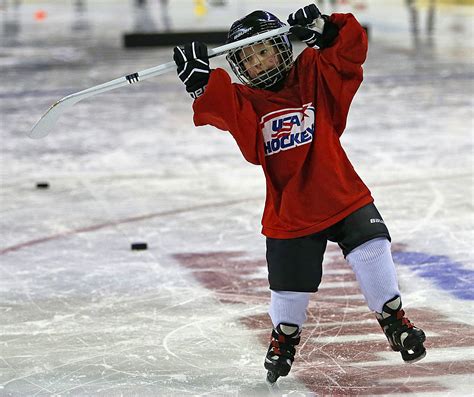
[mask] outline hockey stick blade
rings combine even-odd
[[[28,136],[31,138],[37,139],[42,138],[49,134],[50,131],[57,121],[61,115],[63,113],[70,107],[72,107],[76,102],[68,99],[68,97],[65,97],[52,105],[48,110],[35,125],[29,133]]]
[[[71,94],[59,100],[50,107],[27,135],[31,138],[37,139],[47,136],[63,113],[75,104],[84,99],[93,96],[121,87],[154,77],[176,69],[175,62],[169,62],[164,64],[160,65],[118,78],[82,91]],[[209,50],[209,58],[221,55],[231,50],[251,44],[257,41],[264,40],[271,37],[289,33],[289,26],[285,26],[280,28],[269,31],[241,40]]]

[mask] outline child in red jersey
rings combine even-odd
[[[322,15],[314,4],[295,11],[288,19],[291,33],[309,46],[293,61],[292,47],[287,37],[283,35],[230,51],[227,58],[233,71],[243,84],[232,83],[229,75],[222,69],[210,70],[206,45],[195,42],[174,49],[174,58],[178,68],[178,74],[193,98],[194,121],[196,126],[209,124],[232,134],[246,160],[262,167],[266,178],[267,193],[261,231],[267,238],[267,258],[271,300],[269,312],[274,327],[265,363],[270,383],[289,373],[295,354],[295,347],[299,342],[310,294],[316,292],[321,281],[323,257],[328,240],[338,243],[346,259],[354,271],[369,308],[373,310],[393,350],[400,351],[405,362],[413,362],[425,356],[425,334],[404,316],[394,265],[391,255],[389,232],[373,201],[370,191],[354,170],[340,143],[351,102],[363,78],[362,65],[366,58],[367,40],[365,31],[351,14]],[[233,23],[227,41],[234,42],[284,25],[276,16],[264,11],[256,11]]]

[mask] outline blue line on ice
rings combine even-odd
[[[457,297],[464,300],[474,300],[474,290],[473,286],[474,278],[474,271],[465,268],[461,263],[451,260],[448,256],[440,255],[433,255],[417,252],[410,252],[394,251],[393,258],[396,263],[408,266],[415,271],[415,273],[434,282],[436,285]]]

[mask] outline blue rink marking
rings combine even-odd
[[[442,289],[452,294],[458,298],[466,300],[474,300],[474,271],[464,268],[461,263],[453,261],[449,257],[441,255],[433,255],[417,252],[412,252],[394,251],[393,258],[396,263],[409,266],[412,269],[419,275],[430,280]]]

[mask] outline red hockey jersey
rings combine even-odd
[[[364,30],[352,14],[333,14],[329,19],[340,27],[339,35],[331,47],[321,50],[306,48],[297,58],[285,81],[284,86],[277,92],[251,88],[244,85],[231,83],[229,75],[222,69],[213,70],[204,94],[193,103],[195,126],[212,125],[232,134],[246,160],[262,167],[266,178],[266,199],[262,222],[262,233],[268,237],[283,239],[300,237],[320,231],[336,223],[363,206],[373,201],[370,191],[355,172],[342,147],[339,139],[344,129],[351,101],[362,81],[362,64],[365,60],[367,51],[367,38]]]

